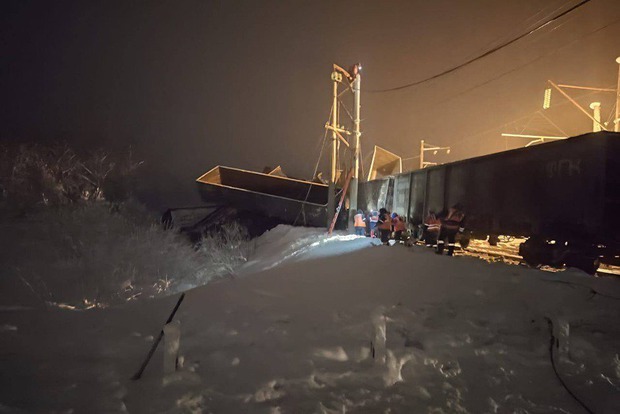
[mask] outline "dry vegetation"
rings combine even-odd
[[[169,293],[206,283],[212,279],[232,273],[236,267],[247,259],[251,245],[242,227],[234,223],[224,227],[221,232],[206,236],[199,246],[192,246],[183,236],[171,231],[164,231],[152,215],[130,199],[133,170],[141,164],[131,160],[131,152],[117,158],[100,151],[80,157],[65,145],[49,148],[28,145],[10,149],[4,148],[0,183],[2,194],[0,229],[0,257],[4,270],[0,278],[0,302],[20,303],[20,298],[10,297],[11,292],[24,292],[30,302],[68,305],[79,308],[107,305],[134,299]]]

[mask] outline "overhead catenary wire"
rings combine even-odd
[[[317,175],[318,170],[327,139],[327,129],[325,129],[322,140],[318,158],[313,172],[312,181]],[[313,186],[309,185],[308,190],[305,197],[301,207],[292,225],[295,226],[300,216],[304,210],[307,201],[312,187]],[[334,109],[332,105],[328,119],[328,123],[331,118]]]
[[[497,130],[508,126],[516,123],[527,118],[536,113],[540,111],[538,110],[532,112],[511,121],[503,123],[494,127],[486,129],[486,130],[469,135],[464,136],[451,145],[452,148],[456,147],[483,135],[488,134]],[[590,92],[582,95],[579,97],[581,98],[595,94],[595,92]],[[570,103],[565,101],[555,105],[555,107],[569,104]]]
[[[475,85],[461,92],[434,103],[432,104],[440,104],[458,97],[488,84],[492,82],[531,65],[544,58],[555,54],[559,51],[565,49],[582,40],[619,23],[620,19],[615,19],[605,24],[579,36],[571,41],[540,56],[526,63],[483,82]],[[536,110],[534,112],[513,120],[483,131],[469,135],[463,137],[450,146],[459,146],[480,136],[486,134],[503,127],[513,124],[527,118],[537,112],[564,135],[569,135],[556,124],[540,111]],[[550,20],[547,24],[559,18],[585,3],[586,2],[582,2]],[[536,29],[528,32],[528,34],[534,32],[542,27],[542,25]],[[554,106],[564,105],[568,102],[562,102]],[[367,91],[370,93],[376,93],[382,91]],[[505,139],[506,149],[508,149],[507,139]],[[585,94],[580,97],[585,97],[592,94]],[[553,30],[557,29],[556,26]]]
[[[344,103],[340,99],[339,102],[344,109],[348,116],[349,116],[350,120],[354,122],[354,118],[350,111]]]
[[[609,112],[609,115],[606,122],[607,126],[611,121],[612,123],[612,118],[613,118],[615,114],[615,109],[617,104],[617,100],[616,102],[614,102]]]
[[[552,125],[562,134],[565,136],[567,136],[569,135],[554,122],[548,117],[544,114],[544,112],[539,110],[538,113]]]
[[[488,56],[520,40],[525,37],[534,33],[556,20],[564,16],[589,2],[591,0],[582,0],[582,1],[554,17],[541,24],[535,28],[512,39],[483,53],[456,66],[434,75],[420,80],[395,87],[383,89],[366,91],[369,93],[383,93],[396,91],[413,87],[432,80],[446,75],[456,71]]]
[[[561,4],[550,12],[536,19],[536,17],[542,14],[546,9],[545,7],[541,9],[533,15],[525,19],[523,23],[527,23],[532,21],[532,23],[527,24],[526,28],[537,27],[541,22],[545,22],[549,17],[554,15],[563,8],[565,7],[565,4]],[[495,38],[484,45],[483,49],[491,48],[495,47],[499,44],[506,41],[507,38],[511,38],[517,34],[516,32],[522,32],[521,27],[511,31],[507,35],[500,38]],[[465,58],[470,58],[475,53],[471,53]]]
[[[558,48],[556,48],[549,52],[539,56],[532,60],[522,65],[516,67],[506,72],[500,74],[481,83],[479,83],[467,89],[436,102],[432,102],[433,105],[439,105],[459,97],[488,84],[524,68],[533,64],[544,58],[568,47],[588,36],[595,34],[609,27],[619,23],[620,19],[615,19],[609,23],[594,30],[584,34],[568,43],[565,44]]]

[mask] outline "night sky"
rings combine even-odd
[[[417,154],[420,138],[437,145],[451,145],[452,153],[431,160],[446,162],[508,149],[528,143],[522,139],[500,137],[501,131],[561,135],[560,131],[539,114],[547,78],[562,83],[602,87],[616,87],[620,49],[620,2],[616,0],[593,0],[532,34],[457,71],[418,86],[392,92],[372,92],[418,81],[460,64],[533,29],[576,4],[579,0],[533,0],[337,1],[3,1],[1,8],[0,140],[67,141],[79,147],[122,148],[130,143],[147,163],[143,173],[143,197],[157,208],[196,204],[195,178],[217,164],[258,170],[280,164],[288,174],[310,178],[317,159],[331,105],[331,64],[347,67],[362,62],[362,149],[366,158],[375,143],[406,158]],[[543,113],[569,136],[589,131],[592,122],[555,93],[551,109]],[[603,102],[603,118],[607,121],[615,96],[576,91],[572,93],[585,106],[595,100]]]

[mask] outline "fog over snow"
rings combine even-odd
[[[323,230],[279,226],[257,239],[254,255],[235,275],[188,291],[175,317],[180,325],[180,369],[173,374],[163,375],[163,341],[139,381],[130,379],[141,364],[180,295],[137,301],[118,307],[80,311],[13,306],[0,308],[0,413],[482,413],[613,413],[620,412],[620,281],[616,278],[595,278],[575,269],[554,273],[462,256],[439,256],[421,246],[374,246],[369,239],[342,235],[326,236]],[[570,396],[559,377],[584,406]],[[554,373],[550,350],[559,376]]]

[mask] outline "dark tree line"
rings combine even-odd
[[[67,144],[0,144],[0,202],[5,207],[16,209],[21,213],[40,206],[52,206],[69,205],[104,200],[117,204],[128,199],[135,184],[135,172],[143,162],[135,160],[131,148],[119,154],[98,149],[93,151],[78,153]]]

